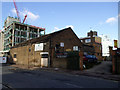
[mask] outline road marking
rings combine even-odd
[[[83,88],[83,87],[76,85],[70,83],[66,83],[64,84],[68,85],[78,88]]]

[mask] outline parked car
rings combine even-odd
[[[83,58],[83,62],[97,62],[97,59],[95,55],[84,55]]]

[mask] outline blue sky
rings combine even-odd
[[[90,29],[97,31],[99,35],[104,34],[110,35],[111,39],[117,39],[118,37],[118,23],[117,19],[118,15],[118,3],[116,2],[16,2],[19,12],[21,18],[21,22],[24,17],[25,13],[26,14],[28,15],[27,19],[25,23],[41,27],[46,28],[46,33],[51,33],[51,32],[59,30],[69,26],[71,26],[76,34],[79,36],[77,37],[84,37],[86,36],[88,31],[90,31]],[[8,15],[15,17],[16,15],[13,2],[3,2],[2,5],[2,25],[4,25],[4,21]],[[0,29],[2,28],[1,26]]]

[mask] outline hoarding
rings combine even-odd
[[[7,63],[7,57],[0,57],[0,63]]]
[[[95,37],[95,42],[97,43],[101,43],[101,37]]]
[[[43,51],[44,43],[39,43],[41,44],[35,44],[35,51]]]

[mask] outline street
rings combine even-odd
[[[5,85],[10,88],[118,88],[118,82],[116,81],[107,80],[98,78],[83,76],[76,75],[64,74],[59,73],[55,72],[41,71],[37,72],[39,71],[12,71],[13,67],[9,66],[3,65],[2,70],[2,84]]]

